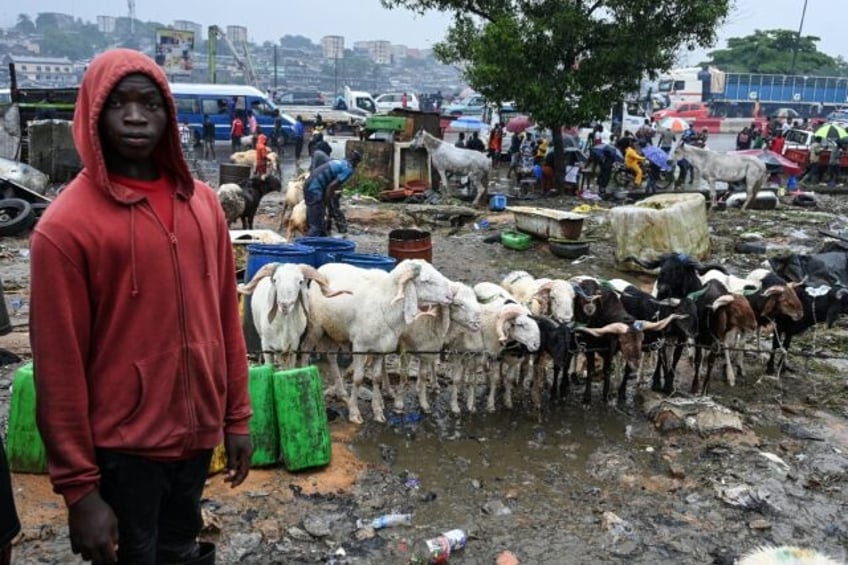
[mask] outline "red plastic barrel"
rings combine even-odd
[[[389,236],[388,255],[394,258],[399,262],[405,259],[422,259],[432,263],[432,242],[430,232],[413,229],[397,229],[390,231]]]

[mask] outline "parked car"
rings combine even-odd
[[[404,92],[391,92],[382,94],[375,99],[376,106],[378,112],[388,112],[397,108],[403,108],[402,100]],[[407,104],[406,108],[415,111],[420,111],[420,103],[416,94],[407,92]]]
[[[281,94],[277,97],[276,102],[282,105],[297,105],[320,106],[325,105],[326,102],[323,94],[317,91],[292,91]]]
[[[484,110],[486,103],[485,99],[482,95],[476,94],[472,94],[463,99],[459,102],[451,104],[443,108],[442,113],[445,115],[481,116]]]
[[[677,117],[693,119],[700,119],[709,117],[709,107],[703,103],[684,103],[654,112],[652,116],[655,121],[659,121],[667,117]]]

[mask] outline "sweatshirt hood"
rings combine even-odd
[[[149,57],[138,51],[127,49],[113,49],[98,55],[91,63],[84,74],[77,98],[73,123],[73,134],[76,147],[84,166],[84,173],[119,202],[130,204],[140,201],[144,196],[119,184],[114,184],[109,180],[98,126],[101,113],[112,89],[127,75],[139,73],[147,76],[158,86],[164,97],[168,114],[167,129],[152,156],[162,173],[175,178],[177,194],[185,198],[190,197],[194,189],[194,182],[182,152],[179,136],[175,103],[166,77],[158,65]]]

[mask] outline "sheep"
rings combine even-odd
[[[410,325],[405,326],[399,340],[400,349],[413,351],[439,351],[444,345],[449,335],[455,336],[465,332],[475,333],[480,331],[482,323],[481,307],[472,289],[465,284],[454,282],[451,286],[454,301],[448,306],[438,306],[431,308],[427,315],[418,316]],[[427,393],[428,376],[435,382],[435,364],[439,353],[413,354],[419,359],[419,369],[416,383],[421,410],[429,414],[430,408]],[[457,381],[452,384],[451,410],[455,413],[459,413]],[[403,386],[395,396],[395,410],[403,410]]]
[[[743,555],[738,562],[739,565],[773,565],[779,563],[785,565],[838,565],[840,562],[815,550],[793,546],[784,546],[775,547],[759,547]]]
[[[298,349],[306,328],[309,312],[308,281],[315,281],[326,298],[332,297],[342,294],[351,294],[347,290],[330,291],[328,281],[312,266],[301,264],[268,263],[260,268],[254,275],[249,283],[237,285],[238,292],[245,295],[253,295],[251,302],[251,310],[255,327],[261,341],[264,363],[274,365],[274,354],[285,354],[284,368],[294,368],[294,354]]]
[[[286,226],[286,240],[291,241],[295,234],[305,235],[308,231],[307,208],[305,201],[300,201],[293,209],[290,216],[287,221]]]
[[[341,263],[327,263],[317,270],[332,283],[343,282],[353,295],[328,299],[316,288],[310,288],[311,314],[304,343],[306,348],[328,343],[349,346],[354,353],[353,366],[353,383],[347,400],[350,421],[359,424],[363,422],[358,405],[358,394],[367,370],[373,385],[372,406],[374,420],[385,423],[383,403],[380,388],[379,372],[382,364],[374,362],[371,354],[394,353],[405,327],[414,321],[421,308],[430,305],[449,305],[454,299],[451,282],[426,261],[409,258],[401,262],[390,272],[374,269],[364,269]],[[329,354],[330,370],[334,377],[336,389],[344,395],[344,385],[336,363],[336,354]]]
[[[248,149],[243,151],[234,153],[230,155],[230,161],[235,164],[250,166],[252,170],[255,170],[256,164],[256,149]],[[279,158],[276,152],[271,151],[267,154],[268,170],[279,171]]]
[[[504,383],[504,403],[507,408],[512,408],[512,386],[518,367],[522,360],[524,353],[538,351],[540,340],[539,329],[528,308],[518,303],[512,295],[500,286],[490,282],[481,282],[473,287],[483,311],[483,324],[481,334],[482,342],[476,345],[490,358],[500,358],[501,366],[497,372],[491,370],[489,380],[489,393],[487,403],[487,410],[492,413],[495,408],[495,397],[499,379]]]
[[[304,194],[305,182],[308,176],[306,173],[302,173],[288,182],[284,196],[283,202],[283,206],[280,213],[281,219],[279,230],[281,233],[284,227],[289,221],[294,209],[299,203],[304,201]]]
[[[243,216],[245,209],[245,199],[240,185],[233,183],[225,183],[216,190],[217,196],[225,215],[228,226]]]

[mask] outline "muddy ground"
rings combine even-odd
[[[389,423],[354,426],[345,422],[345,405],[329,402],[333,442],[332,462],[327,468],[293,475],[280,468],[253,471],[245,485],[230,491],[217,476],[211,477],[205,494],[206,538],[218,542],[220,563],[406,563],[411,543],[451,528],[465,528],[469,545],[450,559],[454,564],[490,564],[502,550],[511,550],[525,563],[732,563],[738,555],[761,544],[797,544],[816,548],[844,561],[848,545],[848,333],[844,319],[833,330],[818,329],[796,342],[791,360],[800,370],[776,380],[763,374],[763,356],[751,352],[746,359],[748,371],[733,389],[714,376],[711,397],[738,417],[742,430],[700,434],[686,430],[683,420],[658,428],[639,407],[651,394],[631,391],[624,406],[602,403],[597,389],[593,405],[585,409],[576,397],[547,403],[539,420],[525,393],[514,408],[454,417],[447,411],[445,377],[430,415],[420,414],[410,390],[405,415],[389,415]],[[449,277],[469,283],[500,280],[509,270],[524,269],[538,276],[565,277],[581,274],[624,277],[645,285],[651,281],[615,271],[606,213],[592,210],[581,235],[592,240],[591,257],[577,264],[553,256],[542,241],[526,252],[513,251],[484,239],[511,224],[511,214],[481,212],[490,229],[476,229],[473,221],[454,227],[442,218],[418,226],[433,233],[433,263]],[[759,233],[772,253],[814,251],[822,245],[817,229],[843,229],[848,211],[848,196],[821,195],[816,210],[784,206],[773,212],[713,211],[710,216],[714,259],[741,274],[759,265],[765,255],[734,255],[733,248],[744,234]],[[14,475],[15,492],[24,528],[14,547],[18,563],[71,563],[63,503],[51,492],[46,476]],[[0,346],[28,359],[28,254],[26,237],[0,239],[0,264],[15,331],[0,338]],[[386,253],[389,230],[415,224],[405,204],[378,204],[362,199],[347,199],[345,204],[358,251]],[[413,526],[376,530],[356,527],[356,520],[391,512],[413,512]],[[263,201],[256,227],[276,228],[280,197],[272,194]],[[0,425],[5,429],[13,364],[0,371]],[[562,194],[531,203],[568,210],[583,202]],[[685,360],[680,390],[688,390],[689,367]],[[361,401],[363,416],[369,421],[370,402]],[[481,384],[476,405],[483,406],[485,390]]]

